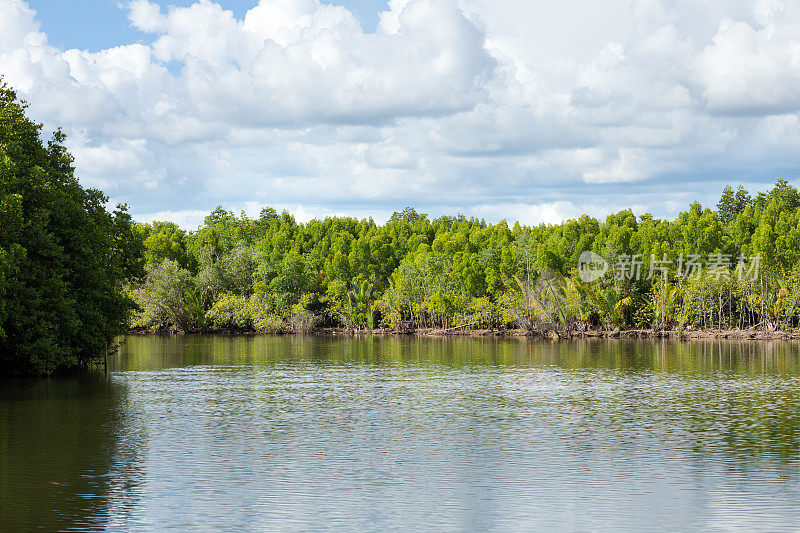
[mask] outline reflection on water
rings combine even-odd
[[[800,349],[791,343],[581,341],[556,343],[509,339],[456,339],[174,336],[170,337],[131,337],[110,364],[110,378],[0,382],[0,529],[43,525],[48,529],[336,529],[520,529],[545,528],[635,530],[666,524],[670,529],[793,529],[800,519]]]
[[[115,437],[119,430],[122,387],[117,383],[85,376],[78,378],[39,380],[22,380],[0,381],[0,531],[27,531],[37,527],[46,530],[81,529],[101,525],[108,513],[108,499],[112,480],[110,474],[116,451]]]

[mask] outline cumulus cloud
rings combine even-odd
[[[757,11],[757,24],[752,25],[742,21],[735,21],[727,18],[721,21],[720,26],[711,43],[696,58],[696,70],[706,104],[712,111],[735,114],[769,114],[795,112],[800,108],[800,8],[789,2],[783,3],[770,1],[759,4]]]
[[[127,202],[140,218],[166,217],[191,225],[218,203],[237,210],[267,203],[297,211],[299,215],[343,213],[384,217],[409,204],[435,215],[458,211],[479,216],[549,223],[587,211],[599,217],[611,206],[632,206],[664,217],[694,198],[713,202],[724,181],[766,182],[780,176],[796,181],[800,174],[795,155],[800,139],[800,9],[791,0],[732,1],[721,4],[685,0],[614,0],[602,5],[586,0],[547,5],[519,0],[390,0],[374,32],[365,32],[348,8],[312,0],[262,0],[239,19],[213,0],[199,0],[186,7],[166,7],[149,0],[133,0],[125,6],[131,26],[147,35],[143,40],[94,52],[53,48],[25,0],[0,0],[0,72],[31,104],[31,113],[49,129],[64,126],[83,181]]]
[[[483,47],[484,36],[450,0],[415,0],[404,4],[395,15],[398,22],[390,32],[382,29],[373,34],[364,33],[351,13],[343,7],[321,4],[316,0],[263,0],[240,21],[217,4],[204,0],[185,8],[171,8],[165,13],[146,0],[138,0],[129,5],[132,25],[158,36],[151,46],[155,58],[162,62],[179,61],[184,65],[178,81],[191,109],[207,120],[222,120],[225,124],[252,127],[274,127],[321,122],[368,123],[404,116],[450,113],[471,107],[482,98],[481,84],[490,77],[495,62]]]

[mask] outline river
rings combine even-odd
[[[800,346],[789,342],[706,342],[596,340],[549,342],[522,339],[418,338],[411,337],[187,336],[130,336],[109,360],[107,377],[101,372],[66,378],[0,381],[0,530],[85,530],[132,531],[193,530],[365,531],[418,530],[517,531],[539,529],[638,531],[656,528],[675,530],[793,530],[800,522]]]

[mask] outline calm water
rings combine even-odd
[[[552,343],[521,340],[178,336],[174,337],[131,337],[109,364],[109,376],[0,382],[0,530],[17,531],[38,527],[48,530],[403,530],[524,530],[551,528],[574,530],[712,529],[793,530],[800,526],[800,350],[793,344],[707,342],[701,343],[597,341]]]

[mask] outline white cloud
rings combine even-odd
[[[211,0],[200,0],[188,7],[163,8],[147,0],[135,0],[127,6],[130,23],[151,37],[96,52],[50,47],[32,11],[23,0],[0,0],[0,71],[31,105],[31,113],[47,127],[65,126],[81,179],[128,203],[141,217],[163,216],[189,223],[218,204],[238,209],[266,202],[304,215],[339,213],[387,215],[410,204],[436,215],[460,210],[482,216],[551,222],[589,210],[599,217],[610,206],[634,206],[664,215],[695,197],[706,200],[716,197],[723,182],[800,177],[795,155],[800,139],[800,9],[790,0],[699,2],[692,0],[613,0],[605,4],[584,0],[545,4],[523,0],[391,0],[374,33],[365,32],[348,9],[314,0],[263,0],[240,19]]]
[[[451,112],[469,108],[482,97],[481,85],[491,74],[494,62],[483,46],[484,37],[450,0],[412,0],[397,14],[399,22],[393,33],[364,34],[350,11],[338,6],[320,4],[315,0],[264,0],[248,12],[242,22],[216,4],[205,0],[186,8],[171,8],[165,13],[143,0],[132,3],[130,13],[133,24],[158,36],[151,46],[155,57],[161,62],[182,61],[184,65],[178,84],[191,110],[201,118],[246,126],[279,126],[329,121],[340,123],[366,123],[389,120],[401,116]]]
[[[703,95],[710,109],[724,113],[767,114],[779,112],[796,111],[800,110],[800,10],[775,2],[762,2],[758,11],[760,24],[754,27],[745,22],[726,19],[722,21],[712,43],[707,46],[697,58],[696,71],[703,90]]]
[[[186,229],[194,229],[201,225],[204,219],[209,213],[209,211],[197,210],[183,210],[181,211],[164,211],[149,213],[140,213],[137,217],[138,222],[150,223],[157,221],[166,221],[173,222]]]
[[[614,158],[606,165],[596,170],[584,172],[583,177],[589,183],[627,182],[640,180],[647,177],[647,168],[652,166],[643,156],[642,151],[626,148],[619,150]]]
[[[163,20],[160,8],[157,4],[152,4],[146,0],[132,0],[128,6],[130,20],[133,26],[143,31],[150,32],[156,32],[164,29]]]
[[[581,216],[580,209],[572,203],[567,201],[558,201],[554,202],[536,204],[506,203],[487,205],[479,205],[471,207],[468,211],[470,215],[492,221],[505,220],[512,225],[516,220],[525,225],[554,224],[570,218],[577,218]]]
[[[24,47],[35,47],[43,45],[44,37],[39,31],[39,25],[35,19],[35,13],[26,3],[15,0],[1,0],[0,5],[0,11],[3,15],[0,19],[0,52],[5,53],[13,52]]]

